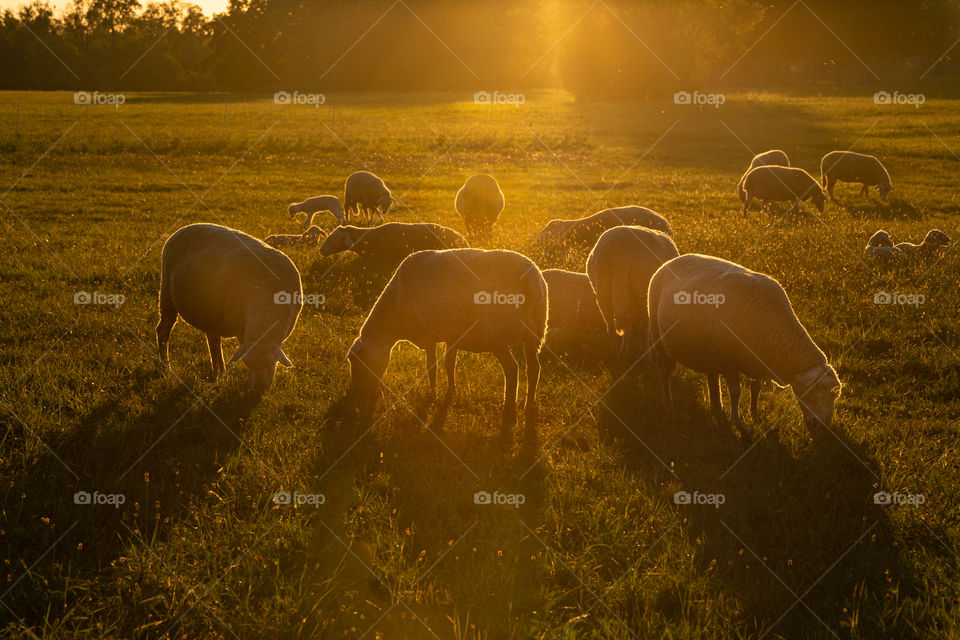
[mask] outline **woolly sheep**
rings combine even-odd
[[[745,201],[746,195],[743,185],[747,174],[753,169],[759,166],[768,166],[772,165],[789,167],[790,163],[787,154],[781,150],[770,150],[754,156],[749,167],[740,180],[737,189],[741,202]]]
[[[356,171],[346,179],[343,203],[343,210],[347,217],[353,214],[359,216],[364,212],[368,217],[368,221],[372,221],[374,214],[378,215],[381,222],[392,204],[397,203],[381,178],[367,171]]]
[[[333,230],[321,244],[320,251],[324,257],[347,250],[352,251],[363,257],[374,258],[388,262],[398,262],[407,256],[418,251],[433,249],[465,248],[469,246],[466,240],[455,230],[433,223],[401,223],[393,222],[373,227],[341,226]]]
[[[908,257],[925,256],[951,244],[951,239],[943,231],[936,229],[929,231],[920,245],[907,242],[897,244],[896,248]]]
[[[823,156],[820,166],[821,170],[821,184],[827,191],[831,200],[836,202],[833,191],[837,181],[862,183],[861,195],[867,198],[869,186],[876,186],[882,200],[886,201],[888,195],[893,189],[888,172],[879,160],[874,156],[848,151],[833,151]]]
[[[277,234],[266,237],[263,241],[272,247],[277,248],[284,246],[316,245],[322,235],[322,230],[317,225],[311,225],[308,229],[301,234]]]
[[[162,252],[159,303],[160,320],[156,328],[160,361],[167,367],[169,335],[178,317],[206,333],[213,371],[217,376],[225,372],[221,344],[223,337],[237,337],[241,345],[228,364],[241,358],[249,369],[250,384],[256,392],[262,392],[271,386],[277,363],[287,367],[293,366],[282,350],[282,344],[294,328],[302,306],[301,276],[292,261],[283,253],[242,232],[214,224],[193,224],[180,228],[165,243]]]
[[[436,344],[447,343],[444,362],[448,383],[446,401],[451,401],[455,388],[455,364],[458,350],[493,354],[500,362],[505,376],[503,426],[515,424],[518,380],[518,365],[510,351],[511,346],[523,344],[527,370],[526,414],[529,425],[536,416],[535,399],[540,367],[538,355],[544,338],[547,316],[547,286],[540,271],[530,259],[515,252],[502,250],[454,249],[443,251],[421,251],[406,258],[397,269],[370,312],[348,354],[352,379],[350,397],[353,410],[364,420],[369,420],[375,408],[380,380],[389,363],[392,347],[400,340],[407,340],[425,350],[431,389],[436,390]]]
[[[802,169],[782,166],[761,166],[749,171],[742,182],[746,195],[743,207],[743,214],[745,218],[753,200],[757,199],[763,201],[763,210],[770,215],[769,203],[775,201],[792,201],[793,205],[788,213],[798,214],[800,200],[812,199],[819,213],[824,213],[826,195],[812,176]]]
[[[888,233],[884,230],[879,230],[874,233],[868,241],[867,247],[894,247],[894,244]]]
[[[288,210],[291,220],[295,219],[298,213],[304,213],[306,218],[303,224],[303,229],[308,229],[311,225],[314,215],[319,212],[327,211],[334,215],[339,226],[344,223],[340,199],[332,195],[323,195],[309,198],[303,202],[290,204]]]
[[[672,237],[673,231],[669,223],[665,218],[649,209],[638,206],[626,206],[617,208],[606,209],[581,219],[567,220],[551,220],[539,233],[538,242],[542,247],[556,243],[563,243],[571,245],[592,247],[604,231],[617,226],[632,225],[656,230]]]
[[[489,175],[477,174],[469,177],[458,192],[455,199],[455,206],[457,211],[463,219],[468,233],[472,234],[490,230],[503,210],[505,203],[504,196],[495,178]]]
[[[651,277],[662,264],[678,256],[678,251],[671,238],[663,233],[637,226],[622,226],[605,231],[589,255],[587,261],[587,272],[610,336],[614,339],[618,333],[622,333],[621,350],[629,356],[640,352],[644,349],[648,328],[647,292]]]
[[[661,390],[666,408],[671,412],[673,405],[670,377],[677,361],[707,375],[711,404],[714,412],[720,419],[723,413],[718,376],[723,375],[727,382],[731,407],[730,422],[739,425],[740,373],[751,379],[751,415],[758,418],[758,398],[763,379],[771,379],[780,386],[791,385],[809,429],[819,423],[829,427],[836,399],[841,387],[837,374],[797,318],[783,289],[773,278],[719,258],[688,253],[664,264],[651,279],[649,293],[651,338],[659,365]]]
[[[597,303],[597,299],[587,274],[583,273],[576,273],[559,269],[547,269],[542,271],[547,287],[549,303],[547,326],[548,331],[559,330],[573,330],[579,333],[594,331],[604,332],[605,328],[603,317]]]

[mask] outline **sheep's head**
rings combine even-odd
[[[297,203],[293,203],[288,206],[287,210],[291,219],[295,219],[297,214],[299,211],[299,207]]]
[[[888,233],[883,230],[879,230],[872,236],[868,242],[868,246],[873,247],[895,247]]]
[[[879,193],[881,199],[885,202],[887,201],[887,198],[890,192],[895,191],[890,183],[885,183],[876,186]]]
[[[393,197],[388,194],[386,194],[377,201],[376,208],[380,211],[381,215],[386,215],[391,206],[397,202]]]
[[[923,244],[928,246],[943,247],[951,245],[951,240],[947,234],[938,229],[933,229],[926,234]]]
[[[322,234],[321,228],[315,225],[311,225],[302,235],[303,240],[310,243],[317,243]]]
[[[823,215],[827,199],[827,193],[821,188],[817,187],[813,192],[812,199],[819,213]]]
[[[293,367],[292,363],[283,352],[280,343],[268,342],[264,340],[251,345],[242,344],[228,364],[232,364],[241,358],[248,368],[250,386],[254,392],[261,393],[270,387],[275,374],[276,367],[278,363],[286,367]]]
[[[561,240],[568,228],[568,221],[556,219],[550,221],[541,231],[538,236],[537,243],[543,247],[550,245]]]
[[[322,256],[327,256],[347,250],[351,249],[353,245],[352,237],[348,228],[341,226],[335,229],[329,234],[321,245],[320,250]]]
[[[380,384],[381,378],[389,362],[390,350],[365,341],[361,338],[357,338],[346,356],[351,368],[351,384],[349,395],[351,409],[363,420],[369,419],[375,410],[380,396]]]
[[[841,384],[833,367],[827,363],[813,368],[798,375],[792,383],[793,390],[797,398],[808,429],[812,429],[818,426],[823,426],[829,428],[833,415],[835,402],[841,391]]]

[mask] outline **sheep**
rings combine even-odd
[[[620,348],[627,357],[644,350],[648,322],[647,305],[647,290],[651,277],[663,263],[679,255],[677,248],[669,236],[661,232],[637,226],[621,226],[605,231],[589,255],[587,261],[587,272],[610,337],[615,340],[618,333],[622,333]]]
[[[474,234],[490,230],[503,210],[505,205],[504,196],[495,178],[489,175],[477,174],[469,177],[457,193],[455,200],[455,208],[463,219],[468,234]]]
[[[530,426],[536,418],[536,393],[540,370],[539,353],[544,337],[547,318],[547,288],[539,268],[528,258],[515,252],[503,250],[454,249],[442,251],[427,250],[410,255],[399,266],[369,313],[348,353],[351,370],[350,404],[354,415],[368,421],[375,409],[380,381],[388,365],[392,348],[399,340],[406,340],[425,350],[431,390],[436,393],[436,344],[446,342],[444,362],[448,383],[445,402],[452,400],[455,390],[455,364],[458,350],[493,354],[503,367],[505,380],[502,425],[507,428],[515,424],[518,380],[518,365],[510,351],[510,346],[523,345],[527,371],[526,420]]]
[[[301,234],[277,234],[266,237],[264,242],[274,248],[278,248],[282,246],[290,246],[317,245],[322,234],[322,230],[317,225],[311,225],[308,229]]]
[[[457,231],[434,223],[403,223],[391,222],[374,227],[340,226],[333,230],[326,238],[320,248],[321,255],[328,256],[347,250],[352,251],[363,257],[375,258],[387,262],[399,262],[408,255],[418,251],[434,249],[468,248],[468,243]]]
[[[738,184],[737,190],[741,202],[745,201],[746,195],[743,185],[747,174],[753,169],[759,166],[783,166],[787,167],[791,166],[787,154],[781,150],[770,150],[754,156],[749,167],[742,177]]]
[[[742,182],[746,195],[743,206],[743,214],[745,218],[753,200],[758,199],[763,201],[763,209],[770,215],[769,206],[770,201],[794,201],[789,213],[798,214],[800,201],[812,199],[819,213],[823,214],[826,202],[826,195],[814,178],[803,169],[780,166],[761,166],[749,171]]]
[[[549,303],[547,326],[549,332],[556,330],[570,330],[582,333],[594,331],[605,332],[605,324],[587,273],[576,273],[559,269],[547,269],[542,271],[547,286]]]
[[[868,187],[876,186],[882,200],[886,201],[889,193],[894,190],[888,173],[884,166],[876,157],[849,151],[833,151],[823,156],[820,166],[821,170],[821,184],[827,191],[831,200],[836,202],[833,191],[837,181],[862,183],[861,195],[868,198]]]
[[[837,374],[797,318],[781,285],[772,278],[719,258],[687,253],[664,264],[651,278],[649,290],[650,335],[658,361],[662,397],[668,413],[674,409],[669,377],[678,362],[707,375],[711,405],[717,419],[722,419],[723,411],[719,388],[719,375],[726,377],[730,403],[730,422],[739,426],[740,373],[751,379],[751,415],[758,420],[758,398],[763,380],[771,379],[779,386],[791,385],[809,430],[819,423],[829,428],[836,399],[842,388]]]
[[[894,247],[894,244],[887,231],[879,230],[873,234],[868,241],[867,247]]]
[[[899,248],[891,246],[868,246],[865,249],[864,254],[865,258],[880,262],[885,262],[898,261],[904,259],[904,252]]]
[[[179,317],[206,333],[213,373],[218,376],[225,371],[221,343],[222,337],[237,337],[241,344],[227,366],[241,358],[248,367],[251,387],[258,393],[265,391],[272,383],[277,363],[287,367],[292,366],[281,345],[294,329],[302,307],[302,289],[300,275],[295,265],[285,254],[242,232],[215,224],[192,224],[181,228],[168,238],[162,249],[159,306],[160,319],[156,329],[159,357],[163,366],[168,367],[168,342],[171,330]]]
[[[340,199],[332,195],[324,195],[309,198],[302,202],[290,204],[288,210],[291,220],[295,219],[298,213],[304,213],[306,217],[302,227],[306,230],[310,227],[314,216],[317,212],[327,211],[334,215],[337,221],[338,225],[342,225],[344,222]]]
[[[368,221],[372,221],[374,214],[378,215],[381,222],[392,204],[397,203],[381,178],[367,171],[356,171],[346,179],[343,203],[343,211],[348,216],[355,213],[358,217],[365,212],[368,216]]]
[[[626,206],[617,208],[606,209],[581,219],[567,220],[552,220],[539,232],[538,243],[543,246],[559,243],[582,247],[592,247],[605,230],[618,226],[628,225],[644,227],[662,232],[672,237],[673,231],[668,221],[662,216],[649,209],[638,206]]]
[[[951,240],[947,234],[940,230],[936,229],[932,229],[925,237],[921,245],[906,242],[898,244],[895,247],[907,257],[922,257],[938,251],[940,248],[950,246]]]

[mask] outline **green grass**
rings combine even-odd
[[[803,97],[768,94],[731,94],[719,110],[660,102],[579,105],[560,92],[529,95],[523,107],[487,109],[460,95],[331,95],[323,108],[275,106],[270,96],[129,95],[122,108],[75,106],[69,93],[0,94],[0,183],[3,188],[0,242],[0,479],[3,483],[0,522],[0,634],[11,637],[237,637],[646,638],[882,638],[959,637],[958,502],[956,451],[960,397],[958,258],[892,268],[867,267],[859,258],[866,240],[878,227],[916,243],[934,226],[957,238],[958,101],[930,100],[921,108],[875,106],[871,97]],[[382,175],[405,205],[390,217],[461,226],[451,203],[469,173],[493,172],[506,194],[507,208],[488,246],[522,250],[545,267],[583,268],[584,254],[539,256],[532,243],[544,222],[629,203],[647,205],[671,219],[680,251],[715,254],[776,277],[844,383],[832,434],[812,439],[788,390],[764,389],[758,441],[711,420],[703,377],[681,367],[675,377],[681,409],[673,422],[662,411],[655,373],[643,364],[625,375],[594,346],[569,337],[546,344],[537,428],[499,433],[501,370],[490,355],[461,355],[459,394],[440,429],[427,429],[439,410],[426,402],[422,353],[406,343],[397,347],[385,379],[385,400],[369,433],[339,424],[349,373],[344,356],[384,278],[361,271],[354,258],[321,258],[316,250],[292,249],[307,292],[326,295],[324,308],[306,308],[285,347],[296,368],[282,371],[259,405],[244,401],[242,367],[214,382],[201,333],[182,323],[173,330],[170,373],[159,373],[154,351],[160,244],[177,227],[195,221],[219,222],[258,235],[294,231],[285,204],[312,195],[341,192],[345,175],[364,166]],[[734,188],[753,151],[779,147],[815,176],[823,152],[853,147],[883,157],[897,187],[889,205],[859,199],[856,186],[843,186],[824,215],[768,226],[759,211],[742,221]],[[872,495],[880,489],[925,495],[921,507],[874,505]],[[723,506],[676,506],[672,494],[680,490],[725,494]],[[79,490],[125,494],[121,508],[73,504]],[[478,490],[524,494],[520,508],[473,504]],[[278,490],[325,494],[318,508],[273,504]],[[75,291],[124,294],[119,308],[75,305]],[[919,308],[873,304],[880,290],[925,295]]]

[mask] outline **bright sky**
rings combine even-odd
[[[221,12],[225,10],[229,0],[187,0],[190,2],[199,5],[208,16],[215,12]],[[22,4],[29,4],[29,1],[21,0],[0,0],[0,10],[15,9]],[[69,0],[50,0],[49,3],[58,10],[69,4]],[[150,0],[141,0],[141,5],[147,4]]]

